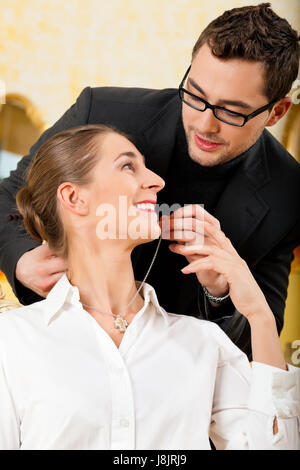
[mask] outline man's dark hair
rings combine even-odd
[[[270,3],[263,3],[256,6],[248,6],[225,11],[222,15],[211,22],[204,30],[197,41],[192,52],[192,60],[202,45],[208,44],[213,55],[223,59],[240,58],[250,61],[256,61],[264,64],[265,76],[265,84],[264,95],[270,100],[284,98],[290,90],[294,81],[297,77],[299,64],[299,37],[297,32],[293,30],[287,20],[278,16],[271,8]]]

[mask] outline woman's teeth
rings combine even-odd
[[[134,204],[134,206],[141,210],[148,210],[155,211],[155,205],[150,203],[143,203],[139,204]]]

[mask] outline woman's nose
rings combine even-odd
[[[158,175],[150,170],[147,170],[147,175],[145,179],[144,177],[144,181],[141,185],[145,188],[154,188],[156,191],[157,192],[161,191],[164,187],[165,185],[165,181]]]

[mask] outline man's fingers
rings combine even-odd
[[[191,262],[180,271],[185,272],[192,272],[196,273],[203,269],[208,270],[214,271],[225,276],[226,278],[227,272],[230,268],[228,267],[231,265],[230,260],[222,258],[224,257],[218,253],[214,254],[208,254],[208,255],[195,260]]]
[[[189,264],[180,270],[185,274],[194,273],[196,273],[200,271],[200,270],[204,270],[213,271],[215,266],[214,266],[213,262],[210,258],[206,257],[194,261]]]
[[[161,225],[162,229],[162,238],[167,239],[180,241],[195,240],[196,245],[207,243],[211,245],[213,243],[217,245],[221,248],[231,253],[235,253],[236,252],[230,241],[220,229],[215,225],[208,221],[201,221],[194,218],[188,217],[184,219],[180,218],[163,220]],[[196,236],[192,237],[191,232],[195,232]]]
[[[51,290],[53,286],[54,288],[54,286],[65,273],[66,272],[58,272],[60,273],[56,273],[52,275],[51,276]]]
[[[184,233],[189,231],[193,231],[199,234],[203,234],[204,232],[203,222],[194,218],[188,217],[183,219],[181,218],[172,219],[168,218],[164,218],[161,223],[162,235],[163,233],[167,237],[168,233],[176,230],[178,232],[182,231]]]
[[[53,274],[65,272],[67,269],[67,264],[66,260],[60,257],[55,257],[48,259],[45,263],[45,268],[49,274],[49,275],[53,275]]]
[[[38,280],[40,281],[37,285],[35,291],[40,295],[43,297],[47,297],[48,294],[59,280],[64,274],[64,272],[58,272],[60,273],[55,273],[43,279]]]
[[[227,251],[232,251],[232,245],[223,232],[214,225],[207,221],[204,222],[194,218],[189,217],[184,219],[180,218],[172,219],[167,218],[162,220],[161,225],[162,230],[161,235],[163,239],[175,240],[179,242],[193,241],[197,242],[197,245],[202,243],[215,244],[221,247]],[[194,237],[192,234],[194,232]]]
[[[219,247],[210,245],[190,245],[192,246],[180,245],[172,244],[168,246],[171,250],[172,251],[179,252],[186,255],[200,255],[204,256],[211,255],[222,255],[223,251]]]
[[[205,234],[205,228],[209,226],[217,230],[216,226],[211,223],[212,222],[197,219],[192,217],[180,218],[170,218],[166,216],[162,216],[164,217],[159,221],[162,231],[167,233],[169,229],[170,230],[194,231],[200,234]]]
[[[190,217],[196,218],[201,221],[201,220],[210,222],[211,223],[220,229],[220,223],[217,219],[204,209],[205,208],[198,204],[192,204],[187,206],[181,207],[172,213],[170,216],[171,219]]]
[[[161,237],[162,235],[162,239],[176,241],[185,242],[189,242],[197,239],[197,235],[194,231],[186,230],[185,231],[179,230],[171,230],[173,231],[162,232]]]
[[[222,231],[218,229],[210,224],[206,224],[205,230],[208,235],[208,237],[210,237],[217,243],[219,247],[230,253],[234,254],[238,254],[237,253],[233,246],[231,242]]]
[[[186,229],[190,230],[199,231],[203,230],[204,223],[205,222],[191,217],[187,217],[185,218],[167,218],[163,219],[162,226],[163,229],[169,229],[167,228],[174,229]]]
[[[41,246],[38,247],[39,249],[40,256],[51,257],[56,255],[50,250],[48,243],[44,241],[41,245]]]

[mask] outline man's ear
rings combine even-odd
[[[78,186],[68,182],[64,182],[58,187],[57,192],[57,197],[61,204],[63,206],[70,211],[75,214],[80,215],[88,215],[88,202],[83,191]]]
[[[275,104],[268,120],[265,126],[272,126],[276,124],[286,113],[290,107],[292,103],[292,101],[290,97],[285,97]]]

